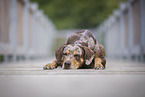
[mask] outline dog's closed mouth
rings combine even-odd
[[[71,69],[69,65],[65,65],[64,69]]]

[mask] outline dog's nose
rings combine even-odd
[[[70,66],[71,64],[71,62],[69,61],[67,61],[63,64],[66,66]]]

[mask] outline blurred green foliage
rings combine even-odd
[[[0,53],[0,63],[4,61],[4,55],[1,55]]]
[[[39,8],[43,10],[46,15],[51,19],[56,26],[58,30],[72,28],[84,29],[96,27],[105,19],[112,13],[113,9],[117,8],[119,3],[122,2],[127,1],[125,0],[31,0],[31,2],[36,2],[39,4]]]

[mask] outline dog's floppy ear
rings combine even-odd
[[[55,55],[56,59],[56,63],[60,65],[61,65],[63,53],[64,47],[65,49],[66,44],[65,44],[61,46],[56,50]]]
[[[89,48],[85,46],[81,46],[84,51],[84,57],[85,63],[86,65],[90,65],[92,61],[94,58],[94,52]]]

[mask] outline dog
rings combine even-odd
[[[55,54],[56,60],[54,60],[51,64],[47,64],[43,67],[44,71],[46,69],[54,69],[58,67],[59,66],[61,66],[62,69],[98,69],[105,69],[106,62],[105,55],[105,50],[103,46],[99,44],[94,36],[91,32],[92,31],[86,30],[81,30],[72,34],[65,43],[56,50]]]

